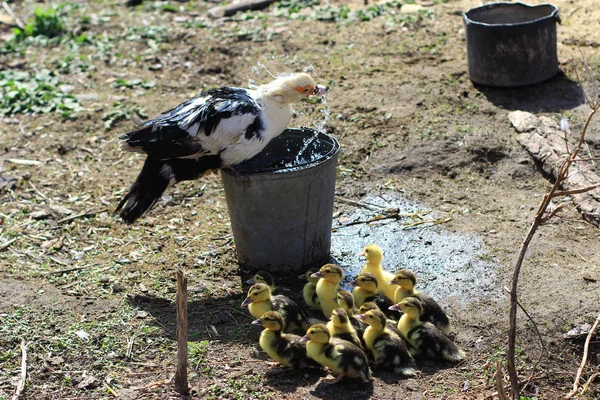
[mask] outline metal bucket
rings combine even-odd
[[[552,78],[558,71],[556,23],[560,21],[557,7],[551,4],[544,4],[532,6],[521,3],[494,3],[471,9],[463,15],[466,32],[469,77],[474,82],[484,85],[500,87],[511,87],[538,83]]]
[[[302,272],[311,267],[319,267],[329,261],[337,160],[340,145],[335,138],[312,129],[288,129],[270,142],[262,152],[250,160],[236,166],[235,172],[222,171],[221,175],[233,232],[238,262],[241,266],[252,269],[262,269],[276,274]]]

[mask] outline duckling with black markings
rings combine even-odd
[[[353,289],[353,295],[357,306],[359,307],[366,302],[374,302],[386,316],[397,321],[400,317],[399,313],[394,311],[390,311],[389,307],[393,305],[393,301],[384,294],[378,290],[379,282],[374,273],[362,273],[350,283],[357,286]]]
[[[331,312],[336,308],[338,308],[336,301],[339,290],[339,285],[344,276],[344,273],[341,267],[335,264],[327,264],[322,266],[318,272],[312,274],[311,277],[316,278],[320,278],[315,289],[319,299],[320,305],[323,315],[327,318],[331,317]]]
[[[366,355],[360,348],[350,342],[332,337],[326,325],[320,324],[316,324],[309,328],[306,335],[300,340],[307,341],[307,356],[322,365],[332,370],[334,374],[339,374],[333,381],[324,381],[324,383],[333,384],[338,382],[345,376],[353,378],[359,378],[364,382],[370,381],[370,371]]]
[[[398,328],[403,336],[412,348],[415,355],[422,355],[426,357],[454,362],[462,361],[466,356],[465,351],[461,349],[439,330],[436,326],[429,322],[422,322],[419,317],[423,311],[423,307],[419,299],[414,297],[406,297],[399,303],[393,306],[393,308],[400,308],[404,313],[398,324]]]
[[[371,302],[365,302],[359,309],[359,314],[364,314],[369,311],[372,310],[376,310],[381,311],[379,307],[375,303]],[[399,336],[401,336],[400,332],[397,327],[397,321],[391,319],[387,319],[387,327],[393,332]],[[368,325],[364,322],[360,321],[365,325],[365,330]]]
[[[438,303],[431,297],[426,294],[420,292],[415,288],[417,281],[416,275],[412,271],[405,269],[398,271],[393,280],[394,284],[398,285],[394,297],[394,304],[399,304],[405,297],[414,297],[420,300],[423,308],[423,312],[419,317],[422,322],[429,322],[433,324],[446,335],[450,332],[451,327],[449,318]]]
[[[375,367],[391,370],[399,374],[406,376],[415,376],[417,372],[416,364],[402,338],[396,334],[387,327],[387,319],[381,310],[370,310],[364,314],[360,314],[358,318],[364,319],[369,326],[365,331],[363,338],[368,349],[373,355]]]
[[[247,280],[247,284],[253,285],[259,283],[267,285],[271,290],[271,295],[283,295],[288,297],[293,296],[295,297],[291,290],[280,286],[276,286],[273,276],[267,271],[259,270],[261,271],[257,271],[253,277]]]
[[[330,320],[326,325],[330,332],[334,338],[342,339],[350,342],[362,349],[362,345],[356,331],[350,322],[350,321],[346,312],[343,308],[338,308],[333,310]]]
[[[303,286],[303,295],[304,301],[309,308],[316,310],[321,310],[320,302],[316,290],[317,284],[320,278],[311,276],[315,273],[319,271],[318,269],[309,269],[306,273],[299,276],[299,279],[305,280],[309,281]]]
[[[370,273],[374,274],[378,282],[378,291],[386,295],[388,298],[393,299],[397,286],[388,284],[394,277],[394,273],[384,270],[381,264],[383,257],[383,251],[377,244],[370,244],[364,248],[362,255],[367,259],[367,263],[364,264],[360,273]]]
[[[362,338],[363,333],[367,326],[364,322],[356,318],[358,311],[354,305],[354,300],[353,295],[349,292],[344,290],[339,292],[337,296],[337,303],[340,307],[346,311],[347,315],[359,338]]]
[[[270,357],[284,366],[288,370],[303,368],[317,365],[314,361],[307,356],[306,344],[300,341],[301,337],[296,335],[282,333],[285,325],[282,315],[275,311],[268,311],[262,315],[262,317],[252,322],[252,324],[264,327],[259,339],[259,343],[261,347]]]
[[[304,312],[297,303],[287,297],[280,295],[272,296],[269,286],[260,283],[252,286],[248,292],[248,296],[241,305],[243,307],[247,305],[251,314],[254,318],[261,318],[264,313],[270,311],[278,311],[284,319],[284,328],[285,332],[291,332],[298,329],[305,331],[310,325]]]

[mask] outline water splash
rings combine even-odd
[[[248,77],[248,88],[255,89],[260,86],[259,82],[266,81],[275,78],[284,74],[281,70],[290,71],[301,71],[309,74],[314,77],[317,76],[317,69],[312,64],[301,67],[302,61],[295,56],[292,59],[289,55],[281,56],[273,54],[263,56],[263,60],[257,62],[256,66],[251,67],[252,75]],[[310,128],[314,128],[316,132],[323,132],[331,114],[331,109],[325,96],[322,96],[317,103],[307,107],[306,104],[299,103],[294,106],[294,113],[296,117],[296,124],[305,125]],[[300,163],[305,159],[304,153],[316,139],[316,135],[306,138],[304,145],[296,156],[295,162]],[[314,111],[307,112],[308,107],[313,107]]]

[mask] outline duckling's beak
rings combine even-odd
[[[299,341],[300,343],[303,342],[309,341],[311,339],[307,336],[309,335],[306,335],[302,337]]]
[[[313,94],[314,95],[320,96],[324,95],[328,92],[328,88],[327,87],[323,85],[317,84],[314,89]]]
[[[358,314],[354,316],[356,317],[356,318],[362,321],[366,321],[366,318],[364,314]]]
[[[360,256],[365,257],[366,257],[365,253],[364,252],[364,251],[360,253]]]
[[[394,279],[392,279],[389,283],[388,281],[388,285],[398,285],[396,284]]]
[[[249,278],[251,279],[248,279],[246,283],[250,285],[256,284],[255,283],[255,282],[254,278]]]
[[[263,324],[261,320],[262,319],[257,319],[251,322],[253,323],[250,324],[261,326],[263,326]]]
[[[359,285],[358,284],[357,280],[355,279],[351,281],[350,284],[350,285],[355,286]]]
[[[308,281],[308,277],[307,279],[306,274],[302,274],[298,276],[298,278],[304,281]]]
[[[249,297],[248,297],[242,302],[241,307],[243,307],[248,306],[251,302],[252,304],[252,299]]]
[[[400,305],[400,303],[396,304],[395,304],[389,307],[388,310],[395,311],[402,311]]]
[[[319,272],[316,272],[312,274],[311,273],[311,277],[316,278],[321,278],[323,276],[321,272],[322,271],[317,271]]]

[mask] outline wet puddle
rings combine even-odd
[[[384,269],[392,271],[404,268],[412,270],[419,277],[418,288],[437,299],[442,303],[451,302],[463,306],[477,300],[498,298],[501,294],[496,282],[496,273],[498,266],[491,261],[491,257],[485,252],[482,239],[474,234],[455,233],[445,230],[443,223],[420,223],[411,227],[409,225],[425,220],[442,220],[449,215],[429,210],[423,206],[392,194],[366,197],[361,203],[366,205],[370,208],[358,206],[353,212],[334,219],[332,237],[331,254],[337,263],[343,267],[347,276],[342,285],[348,290],[348,281],[359,273],[365,261],[360,255],[365,245],[376,242],[383,250],[384,256],[382,263]],[[399,219],[386,219],[368,224],[351,224],[357,221],[365,221],[385,213],[388,209],[397,209],[400,215],[416,213],[417,217],[403,217]]]

